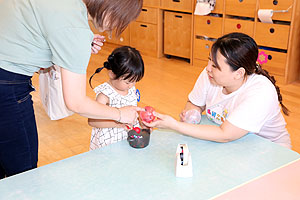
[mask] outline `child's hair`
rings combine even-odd
[[[124,80],[134,81],[138,82],[139,81],[143,78],[144,74],[144,63],[139,51],[134,48],[127,46],[121,46],[123,47],[116,48],[108,57],[107,61],[104,62],[103,67],[96,69],[95,73],[90,77],[89,82],[91,88],[93,88],[91,82],[93,76],[97,73],[101,72],[102,69],[105,68],[108,70],[112,70],[112,71],[115,75],[115,79],[119,79],[120,77],[124,78]]]
[[[261,68],[261,66],[257,63],[258,55],[258,48],[256,43],[253,38],[243,33],[233,32],[235,33],[230,33],[223,36],[217,39],[217,40],[213,45],[211,51],[212,56],[212,60],[218,69],[220,68],[217,62],[217,52],[219,51],[226,59],[226,61],[233,71],[237,70],[241,67],[245,69],[247,75],[250,75],[254,73],[263,75],[269,79],[272,82],[276,89],[278,97],[278,100],[282,108],[284,114],[287,115],[289,114],[289,110],[283,105],[282,100],[282,96],[279,87],[275,84],[276,82],[275,78],[269,75],[268,71]]]

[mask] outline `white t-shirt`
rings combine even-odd
[[[255,74],[248,76],[247,80],[238,90],[226,95],[222,92],[223,87],[211,84],[207,74],[206,69],[204,69],[198,78],[194,87],[189,96],[189,100],[194,104],[198,106],[206,106],[206,114],[209,119],[221,125],[226,119],[235,126],[256,134],[286,147],[291,148],[291,146],[289,134],[286,129],[286,123],[281,113],[281,109],[279,104],[276,90],[273,84],[264,76]]]

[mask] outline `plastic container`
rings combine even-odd
[[[192,110],[188,110],[186,113],[185,118],[185,122],[193,124],[199,124],[201,120],[201,115],[199,111],[195,109],[190,109]]]

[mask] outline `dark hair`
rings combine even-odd
[[[217,62],[217,52],[219,51],[226,59],[227,64],[231,67],[232,71],[235,71],[242,67],[244,68],[247,75],[250,75],[254,73],[263,75],[269,79],[272,82],[276,89],[278,97],[278,100],[282,108],[284,114],[287,115],[289,114],[289,110],[284,105],[282,102],[282,96],[279,87],[275,84],[276,82],[275,78],[269,75],[268,71],[261,68],[261,66],[257,63],[258,55],[258,48],[256,43],[253,38],[243,33],[233,32],[235,33],[230,33],[223,36],[217,39],[217,40],[213,45],[211,51],[212,56],[212,60],[218,69],[220,68]]]
[[[117,37],[123,32],[130,22],[136,19],[139,15],[141,11],[143,3],[143,0],[84,0],[87,7],[88,12],[93,19],[95,19],[97,26],[102,27],[105,19],[108,19],[108,26],[110,30],[115,30]]]
[[[112,71],[115,75],[115,79],[119,79],[120,77],[124,76],[124,80],[134,81],[138,82],[139,81],[143,78],[144,74],[144,63],[139,51],[134,48],[127,46],[121,46],[123,47],[116,48],[108,57],[107,61],[103,63],[103,67],[96,69],[95,73],[90,77],[89,82],[90,85],[92,89],[93,88],[91,82],[93,76],[97,73],[101,72],[102,69],[105,68]]]

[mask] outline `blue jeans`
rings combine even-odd
[[[31,77],[29,76],[18,74],[4,70],[0,68],[0,179],[6,177],[37,167],[38,155],[38,140],[37,131],[32,99],[30,92],[34,91],[31,82]]]

